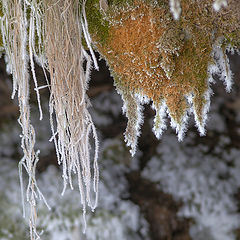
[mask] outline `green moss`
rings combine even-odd
[[[111,6],[121,6],[127,4],[131,4],[135,1],[131,0],[109,0],[108,2],[110,7]]]
[[[86,16],[87,18],[89,31],[92,36],[93,36],[94,40],[98,41],[99,43],[103,45],[106,44],[109,34],[109,25],[108,21],[104,19],[104,13],[100,10],[99,1],[100,0],[88,0],[86,3]]]
[[[3,17],[3,8],[1,0],[0,3],[0,17]]]
[[[223,45],[228,46],[226,45],[231,45],[233,47],[240,48],[240,31],[233,31],[235,32],[225,33],[224,35],[224,39],[225,37],[223,44]]]

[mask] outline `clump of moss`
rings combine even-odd
[[[193,111],[200,133],[204,134],[204,127],[206,119],[207,107],[209,103],[209,80],[213,71],[223,74],[230,70],[227,61],[218,64],[217,61],[224,61],[220,59],[215,60],[214,47],[219,52],[216,56],[225,58],[226,46],[239,47],[240,32],[239,23],[240,18],[235,5],[220,12],[215,12],[210,2],[206,0],[201,1],[181,0],[182,13],[179,21],[174,20],[169,10],[168,0],[153,1],[149,0],[122,1],[118,0],[110,0],[107,12],[103,14],[98,10],[99,17],[103,19],[108,33],[103,45],[103,38],[97,34],[101,31],[101,27],[94,23],[98,29],[90,29],[97,49],[106,60],[115,76],[116,85],[120,92],[130,92],[132,97],[136,96],[150,99],[158,112],[157,106],[162,106],[163,101],[174,126],[182,139],[184,126],[189,111]],[[136,101],[132,103],[125,103],[130,108],[134,108]],[[237,4],[235,0],[231,0],[229,4]],[[229,68],[223,69],[225,64]],[[98,23],[102,22],[97,18]],[[164,128],[159,125],[159,129]]]

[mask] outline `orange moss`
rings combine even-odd
[[[158,4],[154,4],[149,1],[136,0],[133,4],[118,8],[113,8],[109,10],[109,35],[107,43],[103,45],[93,37],[96,41],[96,46],[102,55],[106,58],[111,69],[117,77],[118,84],[132,92],[139,93],[150,98],[157,105],[164,98],[172,117],[176,122],[181,123],[181,119],[188,107],[186,96],[193,94],[194,98],[193,101],[198,120],[201,120],[204,104],[205,104],[204,95],[208,88],[208,66],[213,61],[212,56],[212,47],[218,37],[226,34],[226,29],[231,28],[231,31],[240,31],[235,18],[234,22],[230,23],[228,13],[225,9],[222,14],[214,12],[212,8],[212,2],[205,0],[200,1],[181,0],[182,14],[179,21],[174,21],[169,11],[168,0],[158,2]],[[231,10],[231,14],[238,15]]]

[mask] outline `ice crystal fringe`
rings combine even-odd
[[[49,105],[50,109],[50,121],[59,164],[63,165],[64,192],[68,182],[72,189],[72,173],[77,174],[80,194],[83,207],[83,214],[85,225],[84,232],[86,228],[85,216],[87,204],[93,210],[97,207],[98,181],[99,176],[98,171],[97,157],[98,151],[98,141],[96,131],[90,115],[87,109],[88,105],[87,95],[85,93],[90,72],[91,64],[91,60],[87,53],[83,48],[81,42],[81,34],[83,30],[87,44],[90,44],[90,38],[87,29],[87,25],[85,20],[80,20],[79,5],[78,1],[71,1],[67,0],[61,1],[54,1],[44,0],[45,18],[45,36],[46,42],[45,47],[49,70],[51,78],[51,93]],[[91,133],[95,141],[95,154],[93,162],[93,174],[91,173],[90,150],[90,144],[89,140]],[[92,203],[91,194],[92,185],[95,195],[95,199]],[[83,63],[85,59],[87,63],[86,71],[83,70]],[[56,129],[55,131],[53,116],[54,112],[56,119]],[[92,61],[97,61],[94,57]],[[97,62],[95,66],[97,69]]]
[[[200,134],[200,136],[204,136],[206,131],[205,128],[205,127],[207,120],[207,115],[209,111],[210,105],[210,98],[212,94],[212,89],[211,91],[210,85],[206,91],[205,90],[204,96],[204,100],[202,101],[205,101],[204,106],[201,112],[200,117],[198,114],[196,110],[196,108],[193,102],[193,96],[188,98],[189,103],[192,104],[192,112],[193,112],[196,125]],[[201,119],[198,118],[201,117]]]
[[[18,120],[22,128],[21,141],[21,145],[24,155],[19,164],[20,182],[23,189],[22,172],[22,168],[24,167],[29,176],[29,179],[26,192],[26,197],[27,201],[30,205],[30,219],[29,217],[30,235],[31,239],[38,239],[40,238],[36,230],[36,221],[37,217],[36,208],[36,199],[42,199],[46,202],[37,185],[35,177],[35,170],[38,159],[38,152],[34,152],[35,137],[35,133],[30,121],[29,91],[28,57],[26,48],[27,44],[27,25],[28,25],[26,17],[26,3],[21,0],[2,0],[3,8],[3,16],[1,19],[1,28],[3,43],[9,63],[9,69],[13,77],[13,89],[12,98],[14,98],[16,92],[18,92],[18,97],[20,113],[20,116]],[[25,215],[24,200],[23,202],[23,210]],[[22,197],[24,197],[23,190],[22,188]]]
[[[221,80],[223,81],[226,87],[226,91],[229,92],[230,92],[232,86],[233,80],[233,76],[232,72],[230,68],[229,59],[226,54],[226,49],[221,46],[221,44],[218,44],[213,47],[214,56],[218,70],[217,74],[219,75],[220,79]]]
[[[170,124],[172,128],[176,130],[176,133],[178,137],[178,141],[180,142],[183,141],[184,136],[187,129],[187,125],[188,119],[189,118],[188,111],[185,111],[182,117],[181,118],[180,122],[176,122],[172,116],[171,115],[171,114],[167,108],[167,112],[171,120]]]
[[[156,112],[155,116],[154,121],[153,131],[155,135],[159,140],[161,136],[163,132],[163,131],[167,129],[166,118],[167,113],[166,115],[167,106],[164,100],[163,100],[157,105],[153,104],[152,107]]]
[[[143,97],[142,100],[140,96],[130,92],[126,89],[123,88],[125,87],[117,87],[117,91],[121,96],[123,101],[123,105],[122,110],[124,115],[125,113],[128,120],[126,130],[124,134],[126,144],[131,148],[130,152],[132,156],[134,156],[136,152],[137,146],[137,142],[138,138],[140,135],[141,126],[143,122],[143,106],[141,105],[141,101],[144,102],[148,102],[148,99]]]

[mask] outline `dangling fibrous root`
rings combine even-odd
[[[1,28],[3,43],[6,52],[6,56],[8,63],[8,68],[13,77],[13,90],[12,99],[18,91],[18,97],[20,113],[20,116],[18,120],[22,128],[21,141],[21,145],[24,155],[19,164],[20,180],[21,186],[23,191],[22,171],[22,167],[24,167],[28,174],[29,178],[26,194],[27,201],[30,205],[30,216],[29,220],[30,230],[30,235],[31,239],[38,239],[39,236],[36,230],[36,218],[37,220],[36,201],[37,198],[42,199],[46,202],[36,183],[35,174],[36,165],[38,161],[38,152],[34,152],[35,136],[35,132],[33,127],[30,122],[29,90],[28,56],[26,47],[27,45],[27,28],[26,7],[26,3],[21,0],[3,0],[2,3],[3,15],[1,19]],[[25,217],[24,200],[23,202],[23,213]],[[22,191],[22,198],[24,195]]]
[[[46,38],[45,48],[51,80],[51,92],[49,105],[50,107],[50,115],[52,131],[59,163],[63,165],[64,191],[68,182],[73,189],[72,180],[72,173],[78,174],[78,181],[83,209],[84,220],[85,222],[86,204],[94,210],[97,204],[98,184],[98,166],[97,162],[98,146],[98,141],[96,131],[90,115],[87,109],[88,103],[86,92],[89,75],[91,60],[87,53],[82,47],[81,38],[82,31],[84,31],[86,41],[90,43],[90,38],[88,37],[87,26],[80,18],[79,7],[79,1],[75,0],[52,1],[44,0],[45,21],[45,40]],[[95,194],[95,202],[92,202],[91,197],[92,176],[90,158],[90,144],[89,140],[91,133],[95,141],[95,150],[93,164],[94,168],[93,177],[93,190]],[[87,61],[86,72],[83,68],[83,61]],[[56,129],[55,131],[53,116],[54,112],[56,119]]]

